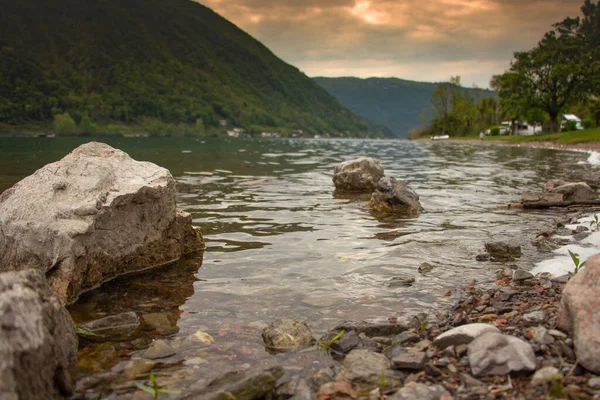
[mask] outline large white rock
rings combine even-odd
[[[600,253],[589,258],[584,268],[568,281],[562,293],[561,304],[558,315],[558,326],[572,335],[578,362],[584,367],[596,374],[600,374]]]
[[[44,272],[53,291],[63,304],[74,301],[80,293],[122,273],[157,266],[179,258],[183,254],[201,249],[204,245],[200,231],[191,226],[191,216],[176,209],[175,182],[169,171],[152,163],[135,161],[125,153],[102,143],[92,142],[79,147],[59,161],[45,166],[0,194],[0,271],[20,270],[34,268]]]
[[[0,273],[0,399],[54,399],[71,394],[73,383],[71,375],[76,365],[77,351],[77,338],[72,321],[67,311],[52,294],[41,271],[32,269],[24,271]]]

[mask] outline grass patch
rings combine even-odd
[[[558,133],[552,133],[530,136],[486,136],[483,141],[492,141],[510,143],[525,143],[548,142],[556,144],[572,145],[577,144],[595,142],[600,142],[600,128],[592,128],[584,130]],[[469,135],[471,136],[457,137],[451,137],[451,139],[458,140],[479,140],[478,135]]]

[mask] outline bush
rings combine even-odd
[[[86,114],[85,113],[81,119],[79,126],[79,130],[83,133],[89,134],[94,133],[97,131],[97,126],[91,121],[90,117]]]
[[[62,114],[58,114],[54,116],[53,125],[55,133],[62,134],[72,134],[76,132],[77,126],[73,118],[67,113]]]
[[[490,128],[490,135],[493,136],[499,136],[500,134],[500,128],[497,126],[495,126]]]
[[[588,129],[592,128],[593,124],[592,120],[590,119],[585,119],[582,121],[582,125],[584,129]]]
[[[566,122],[561,130],[561,132],[566,132],[577,131],[577,123],[576,121],[568,120],[570,121],[566,121]]]

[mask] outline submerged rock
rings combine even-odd
[[[191,400],[223,400],[227,399],[244,400],[250,400],[268,398],[275,387],[278,380],[284,375],[284,370],[280,365],[266,369],[247,373],[242,371],[230,372],[219,378],[213,381],[205,388],[184,398]]]
[[[96,320],[84,323],[77,326],[77,333],[83,338],[94,341],[121,341],[135,339],[139,334],[142,325],[140,320],[135,312],[129,312],[106,317]]]
[[[522,253],[521,246],[517,244],[511,243],[506,243],[501,241],[499,242],[493,242],[485,243],[485,247],[486,251],[490,254],[491,258],[495,260],[512,260],[516,258],[521,257]]]
[[[191,216],[176,209],[175,182],[169,171],[152,163],[135,161],[123,152],[101,143],[91,142],[79,147],[59,161],[49,164],[14,185],[0,195],[0,270],[39,269],[45,274],[52,290],[63,304],[73,302],[81,292],[95,287],[107,280],[123,273],[164,264],[177,259],[184,254],[202,249],[204,244],[200,231],[191,226]]]
[[[351,331],[355,331],[360,334],[363,333],[370,337],[379,336],[391,336],[399,334],[410,329],[409,325],[404,321],[399,321],[394,319],[384,322],[376,323],[364,321],[360,321],[348,320],[339,325],[334,328],[335,331],[339,331],[343,330],[347,332]]]
[[[333,181],[338,192],[366,192],[370,193],[374,191],[378,182],[384,175],[384,170],[380,160],[368,157],[361,157],[357,159],[347,161],[336,165],[334,172]]]
[[[533,371],[536,367],[536,361],[534,352],[532,346],[528,343],[515,337],[499,333],[489,332],[480,336],[468,345],[468,357],[472,372],[475,376],[498,375],[505,375],[511,372],[526,371]]]
[[[155,340],[150,346],[143,354],[143,357],[147,359],[154,359],[165,358],[176,354],[176,350],[164,340]]]
[[[275,352],[286,352],[295,350],[303,346],[310,345],[314,340],[309,327],[305,322],[291,319],[282,319],[274,322],[263,329],[262,336],[268,351]]]
[[[582,366],[596,374],[600,374],[600,253],[589,258],[586,262],[586,266],[568,281],[562,293],[561,304],[558,316],[558,327],[568,332],[572,335],[578,361]]]
[[[52,294],[41,271],[34,270],[0,273],[0,399],[53,399],[69,395],[73,389],[71,376],[76,364],[77,354],[77,336],[71,319],[67,311]]]
[[[368,205],[368,207],[376,211],[383,211],[411,215],[415,215],[421,212],[423,209],[419,201],[419,196],[404,182],[391,177],[384,177],[380,179]]]

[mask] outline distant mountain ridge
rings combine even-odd
[[[168,123],[175,127],[183,125],[195,126],[199,130],[223,130],[223,125],[240,127],[255,131],[270,130],[316,134],[347,135],[369,135],[382,134],[372,124],[352,113],[337,100],[296,68],[283,62],[259,42],[208,8],[189,0],[0,0],[0,123],[11,124],[51,121],[54,115],[67,112],[78,122],[89,117],[92,122],[113,122],[129,124],[142,124],[149,119]]]
[[[316,77],[312,79],[333,95],[345,106],[358,115],[363,117],[375,124],[387,127],[400,137],[407,137],[410,129],[427,124],[420,117],[425,110],[427,115],[430,119],[432,106],[430,102],[431,96],[440,83],[419,82],[393,78],[369,78],[365,79],[350,77],[331,78],[321,77]],[[494,95],[492,91],[480,89],[465,89],[472,91],[478,90],[488,95]]]

